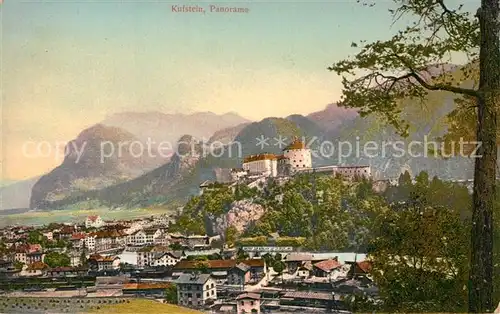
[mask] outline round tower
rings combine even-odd
[[[311,149],[307,148],[305,144],[296,137],[295,136],[293,140],[283,151],[283,156],[288,160],[288,164],[290,164],[292,170],[304,168],[312,168],[312,162]]]

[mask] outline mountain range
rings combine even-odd
[[[73,147],[79,148],[86,143],[84,154],[78,156],[78,149],[71,150],[60,166],[36,180],[32,186],[24,184],[31,209],[91,208],[95,206],[118,207],[148,206],[158,204],[167,204],[177,201],[181,203],[189,196],[198,193],[198,185],[205,180],[226,180],[229,168],[240,167],[244,156],[265,152],[280,153],[284,145],[295,137],[304,138],[315,154],[313,161],[314,166],[337,164],[371,165],[376,179],[394,179],[404,170],[409,170],[415,174],[423,170],[444,179],[471,178],[473,167],[472,160],[462,157],[455,157],[447,159],[409,156],[396,156],[396,150],[390,145],[375,156],[368,156],[363,152],[355,152],[344,157],[336,144],[346,142],[363,147],[367,142],[382,143],[401,142],[405,145],[417,141],[432,140],[442,135],[447,129],[446,115],[455,107],[453,95],[446,92],[432,91],[423,102],[410,99],[401,102],[402,117],[413,123],[409,138],[401,138],[394,129],[378,116],[360,117],[354,110],[341,108],[334,104],[329,104],[325,109],[305,116],[293,115],[284,118],[272,117],[253,122],[232,113],[222,115],[206,112],[187,115],[175,114],[127,112],[111,115],[100,123],[84,131],[71,143]],[[103,161],[101,151],[103,141],[117,147],[122,142],[142,142],[134,151],[126,145],[121,155],[112,154]],[[160,153],[157,145],[146,152],[147,142],[163,142],[174,143]],[[11,201],[1,206],[21,207],[29,202],[19,197],[16,204]],[[327,140],[334,149],[325,157],[323,145]],[[7,190],[13,186],[7,186],[0,189],[4,200]],[[444,71],[457,72],[457,66],[450,66]],[[185,154],[175,154],[176,146],[180,149]],[[441,71],[427,71],[435,77]],[[420,153],[426,153],[420,146]]]

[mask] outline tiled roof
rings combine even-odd
[[[71,240],[80,240],[85,238],[86,236],[86,234],[82,233],[76,233],[72,234]]]
[[[92,216],[88,216],[87,219],[93,222],[94,222],[100,217],[96,215],[90,215]]]
[[[246,293],[238,295],[237,300],[246,299],[251,299],[258,300],[260,299],[260,295],[255,293]]]
[[[333,295],[328,293],[314,292],[296,291],[292,291],[294,292],[287,292],[283,297],[283,298],[302,299],[323,300],[331,300],[333,299]]]
[[[323,271],[328,272],[332,270],[340,267],[341,265],[339,262],[333,259],[330,259],[314,264],[314,268],[315,267]]]
[[[284,148],[284,150],[294,150],[305,149],[306,147],[306,145],[301,141],[297,138],[295,138],[289,145]]]
[[[241,262],[251,267],[264,267],[265,263],[266,262],[262,259],[251,259],[247,260],[244,260]]]
[[[157,289],[166,289],[172,286],[172,284],[170,283],[128,283],[123,286],[123,290],[138,290]]]
[[[175,282],[179,284],[203,284],[207,282],[210,278],[211,276],[208,274],[201,274],[197,275],[189,274],[182,274]]]
[[[28,265],[27,269],[30,270],[43,270],[48,268],[50,267],[46,264],[40,261],[33,263],[29,265]]]
[[[243,272],[247,272],[250,268],[250,266],[247,266],[249,265],[242,263],[240,263],[235,266],[238,269],[242,270]]]
[[[78,271],[86,271],[87,269],[83,267],[71,267],[67,266],[69,267],[57,267],[49,269],[49,271],[54,272],[61,272]]]
[[[367,261],[362,261],[364,262],[358,262],[357,264],[358,266],[363,272],[368,273],[371,271],[372,267],[372,266],[371,262]]]
[[[264,154],[252,155],[244,158],[243,163],[245,163],[262,160],[276,160],[277,158],[277,156],[275,154],[265,153]]]

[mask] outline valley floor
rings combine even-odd
[[[113,210],[102,208],[103,209],[81,210],[59,210],[37,211],[31,211],[15,214],[0,216],[0,228],[7,226],[22,225],[26,226],[47,225],[50,223],[60,223],[73,222],[77,223],[83,221],[87,216],[94,215],[100,216],[105,220],[121,220],[169,213],[171,210],[164,208],[146,209],[142,208],[138,209],[129,209]]]

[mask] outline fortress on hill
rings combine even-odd
[[[266,153],[248,156],[243,159],[242,168],[231,170],[231,177],[233,181],[237,181],[243,178],[256,176],[265,177],[282,177],[291,176],[298,173],[316,172],[327,173],[334,175],[339,174],[349,179],[356,177],[360,177],[371,178],[371,170],[370,166],[326,166],[313,168],[312,163],[312,157],[311,150],[301,141],[296,137],[290,144],[284,148],[281,155]]]

